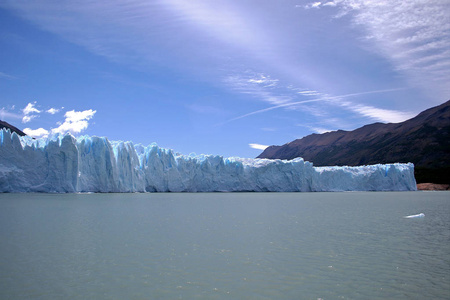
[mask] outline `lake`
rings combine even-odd
[[[160,193],[134,194],[0,194],[0,299],[369,299],[450,299],[450,192],[349,192],[345,193]],[[407,219],[403,216],[424,213],[426,217]]]

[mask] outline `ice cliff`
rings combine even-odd
[[[255,191],[259,192],[272,191],[282,192],[299,191],[375,191],[398,190],[416,190],[413,164],[394,164],[353,167],[316,167],[300,158],[289,160],[248,159],[233,157],[228,158],[210,155],[182,155],[153,144],[146,146],[129,142],[110,142],[107,138],[82,136],[77,138],[70,135],[58,136],[44,140],[34,140],[28,137],[21,137],[3,128],[0,132],[0,192],[201,192],[224,191]]]

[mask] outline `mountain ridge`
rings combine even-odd
[[[352,131],[339,130],[320,134],[312,134],[280,146],[269,146],[257,158],[282,159],[292,159],[298,157],[302,157],[306,160],[313,162],[315,166],[340,165],[347,165],[352,166],[382,163],[411,162],[415,164],[415,173],[417,182],[450,183],[450,100],[440,105],[430,108],[420,113],[415,117],[400,123],[374,123],[363,126]]]
[[[11,132],[15,132],[20,136],[25,136],[26,134],[16,127],[4,121],[0,120],[0,131],[3,128],[10,129]]]

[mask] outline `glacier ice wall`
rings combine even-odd
[[[400,190],[416,190],[413,164],[394,164],[351,167],[316,167],[300,158],[292,160],[247,159],[234,157],[227,158],[210,155],[182,155],[153,144],[146,146],[129,142],[110,142],[107,138],[82,136],[78,138],[69,135],[57,136],[44,140],[34,140],[28,137],[21,137],[3,128],[0,132],[0,192],[197,192],[230,191],[284,192],[299,191],[373,191]]]

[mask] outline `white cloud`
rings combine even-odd
[[[254,149],[263,150],[264,150],[268,147],[270,146],[266,145],[263,145],[254,143],[250,143],[249,146]]]
[[[350,13],[353,23],[360,28],[365,29],[365,37],[369,42],[373,42],[371,49],[387,58],[394,66],[397,71],[405,75],[412,85],[421,87],[434,97],[447,98],[450,91],[450,69],[448,65],[450,61],[450,53],[447,48],[450,43],[450,6],[448,1],[436,0],[419,0],[415,1],[389,0],[366,1],[362,0],[335,0],[341,10],[340,16]]]
[[[280,108],[284,108],[297,107],[302,104],[305,104],[311,102],[325,101],[328,98],[319,98],[317,99],[316,99],[301,101],[286,103],[273,106],[262,109],[245,114],[228,120],[220,124],[221,125],[234,121],[248,117],[254,115],[262,113],[276,109]]]
[[[279,80],[277,79],[271,79],[270,76],[259,73],[257,74],[255,74],[254,77],[252,77],[248,79],[248,83],[262,85],[260,86],[267,87],[275,87],[278,83]]]
[[[305,96],[316,96],[320,95],[320,93],[316,91],[312,90],[304,90],[306,91],[302,91],[296,92],[299,94]]]
[[[320,7],[322,3],[320,2],[314,2],[310,3],[303,7],[306,9],[316,8],[320,8]]]
[[[327,2],[323,4],[323,6],[327,6],[334,7],[337,5],[335,2]]]
[[[39,128],[34,130],[29,128],[26,128],[22,131],[29,136],[33,137],[34,138],[44,138],[48,137],[49,133],[49,131],[43,128]]]
[[[243,74],[234,75],[226,77],[224,81],[230,88],[236,91],[244,94],[248,94],[252,96],[256,99],[269,103],[272,105],[278,105],[287,103],[293,100],[292,96],[282,92],[279,90],[275,90],[278,86],[278,79],[272,79],[269,75],[265,75],[260,73],[255,73],[248,71]]]
[[[96,112],[95,110],[90,109],[88,110],[80,111],[76,111],[72,110],[65,113],[65,121],[59,127],[52,129],[52,133],[58,133],[62,134],[67,133],[77,134],[81,132],[86,129],[89,125],[89,120],[93,118],[93,117]]]
[[[0,73],[0,78],[11,79],[9,80],[16,79],[17,79],[17,77],[1,72]]]
[[[66,123],[67,121],[72,122],[77,122],[85,120],[88,120],[92,118],[96,112],[95,110],[89,109],[90,110],[80,111],[74,111],[74,110],[66,112],[65,116],[66,118]]]
[[[2,107],[0,110],[0,119],[3,120],[8,119],[6,118],[17,119],[21,119],[24,117],[20,114],[18,114],[10,111],[10,109],[8,108]],[[12,109],[11,110],[14,110],[14,106],[10,108]]]
[[[50,133],[54,134],[58,133],[63,134],[68,133],[77,134],[88,128],[89,124],[88,121],[92,119],[96,112],[95,110],[89,109],[90,110],[78,111],[73,110],[65,112],[65,118],[64,122],[58,122],[59,126],[49,131],[43,128],[34,129],[26,128],[22,131],[31,137],[38,138],[47,137]],[[0,118],[4,119],[5,117],[18,119],[22,118],[22,123],[26,123],[39,116],[32,113],[40,113],[42,112],[35,107],[36,102],[32,103],[29,103],[22,111],[24,115],[20,115],[9,112],[10,111],[5,108],[0,109]],[[59,109],[52,108],[46,111],[47,113],[54,114],[60,111]]]
[[[240,9],[241,5],[228,1],[187,1],[183,0],[133,1],[108,0],[88,1],[63,1],[55,5],[53,0],[43,0],[34,2],[12,1],[0,1],[0,6],[12,9],[24,17],[38,24],[42,28],[58,35],[71,42],[82,46],[95,53],[106,57],[115,62],[130,63],[139,67],[146,63],[164,59],[165,55],[161,55],[161,49],[166,49],[172,52],[181,41],[184,46],[176,49],[196,57],[201,57],[197,50],[192,54],[192,46],[179,39],[180,34],[190,34],[189,39],[196,41],[206,50],[210,40],[215,46],[221,43],[226,47],[233,46],[254,52],[255,56],[261,53],[260,49],[270,48],[274,45],[267,40],[267,34],[266,30],[260,30],[258,22],[251,22],[252,14]]]
[[[60,110],[61,109],[51,108],[46,111],[46,112],[53,115],[59,112]]]
[[[232,45],[249,50],[256,56],[259,52],[253,50],[257,49],[261,50],[271,46],[266,33],[260,30],[258,25],[252,22],[252,14],[247,14],[231,1],[196,1],[174,0],[166,0],[161,2],[179,18],[187,21],[187,23],[199,28],[212,38],[217,39],[223,42],[227,45]]]
[[[22,122],[23,124],[24,122],[24,124],[29,122],[35,118],[39,116],[36,115],[25,115],[24,117],[23,115]]]
[[[41,111],[36,108],[35,109],[36,101],[33,103],[28,103],[26,107],[22,110],[25,115],[28,115],[34,113],[40,113]]]
[[[352,111],[360,114],[366,117],[368,117],[377,121],[388,123],[397,123],[402,122],[415,116],[413,113],[407,112],[378,108],[372,106],[350,103],[352,102],[342,102],[339,104],[343,107],[347,108]]]
[[[326,101],[348,109],[354,112],[385,122],[396,122],[401,119],[405,120],[413,116],[411,113],[394,111],[395,110],[390,110],[378,109],[374,107],[360,105],[349,102],[344,102],[343,99],[371,94],[384,93],[398,91],[403,89],[388,89],[384,90],[378,90],[335,96],[331,96],[319,93],[320,97],[313,99],[301,101],[289,102],[276,105],[255,111],[233,118],[221,123],[221,125],[251,116],[280,108],[289,109],[302,107],[302,105],[309,103]]]
[[[317,133],[321,134],[333,131],[333,130],[323,128],[319,127],[308,127],[312,130]]]
[[[31,121],[33,119],[37,117],[38,116],[33,113],[37,113],[38,114],[42,112],[35,107],[35,106],[37,102],[36,101],[32,103],[28,103],[27,105],[22,111],[24,115],[22,119],[22,123],[27,123]]]
[[[339,12],[333,17],[338,18],[346,15],[350,16],[351,21],[363,34],[362,39],[367,43],[366,50],[374,52],[386,58],[393,67],[393,70],[399,73],[408,81],[411,86],[418,87],[425,91],[433,99],[439,98],[446,99],[450,93],[450,67],[450,53],[448,49],[450,44],[450,6],[447,0],[418,0],[414,1],[394,0],[378,0],[374,1],[360,0],[335,0],[326,2],[312,2],[303,7],[306,9],[332,7],[339,7]]]

